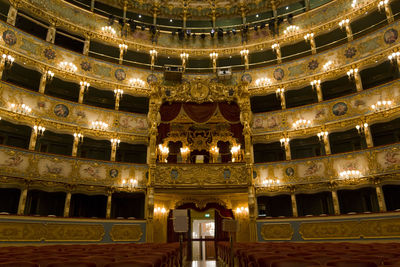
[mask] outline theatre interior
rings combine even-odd
[[[400,0],[0,0],[0,267],[329,267],[392,267],[400,265]]]

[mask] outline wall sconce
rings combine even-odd
[[[22,114],[26,115],[32,111],[32,110],[28,105],[22,104],[16,104],[12,103],[14,104],[10,104],[10,108],[13,112]]]
[[[232,146],[231,150],[232,158],[232,162],[240,162],[240,150],[241,146],[240,144],[238,145]]]
[[[124,92],[122,89],[116,89],[115,88],[114,93],[116,97],[119,96],[117,97],[122,97],[122,96]]]
[[[248,207],[237,207],[236,212],[237,215],[247,215],[249,211]]]
[[[189,57],[189,54],[185,52],[184,52],[180,54],[180,57],[182,61],[182,66],[185,70],[186,67],[186,63]]]
[[[326,130],[325,132],[321,132],[317,134],[318,137],[320,141],[323,141],[325,137],[326,139],[328,137],[328,133]]]
[[[114,146],[118,147],[120,143],[120,139],[115,138],[111,138],[113,139],[110,139],[111,144]]]
[[[314,36],[314,34],[312,33],[306,33],[308,34],[304,35],[304,39],[307,41],[310,41]]]
[[[354,79],[355,75],[358,73],[358,69],[356,68],[354,69],[349,69],[351,70],[347,71],[347,76],[348,74],[349,79]]]
[[[330,70],[331,69],[332,69],[333,62],[331,60],[329,61],[323,65],[323,69],[326,71]]]
[[[271,79],[267,78],[260,78],[255,81],[256,86],[267,86],[271,85],[272,82]]]
[[[357,130],[360,135],[364,133],[365,133],[365,129],[368,127],[368,123],[363,123],[365,124],[357,125],[355,126]]]
[[[160,162],[167,162],[167,158],[169,153],[169,149],[168,147],[161,144],[160,143],[158,147],[159,153],[159,158]]]
[[[74,133],[74,139],[78,141],[76,142],[83,142],[83,138],[84,138],[83,134],[79,133]]]
[[[145,86],[145,82],[142,79],[138,78],[133,78],[129,80],[130,85],[134,87],[143,87]]]
[[[312,80],[314,81],[310,82],[310,86],[311,85],[314,90],[315,88],[315,87],[320,85],[321,84],[321,80]]]
[[[282,98],[285,90],[284,88],[280,88],[276,90],[276,97],[278,98]]]
[[[90,83],[89,83],[85,81],[80,81],[80,85],[83,90],[83,91],[87,91],[90,86]]]
[[[189,147],[182,147],[181,149],[180,147],[181,158],[182,156],[182,161],[186,163],[189,155],[190,154],[190,150]]]
[[[284,34],[287,35],[289,35],[297,33],[299,30],[300,29],[299,26],[291,25],[287,27],[285,31],[284,29]]]
[[[116,33],[115,29],[114,29],[110,26],[103,26],[101,29],[104,34],[111,35],[115,35]]]
[[[240,51],[240,55],[243,57],[250,55],[249,54],[249,50],[248,49],[244,49]]]
[[[210,57],[212,61],[213,67],[213,71],[216,72],[217,64],[218,53],[214,52],[212,52],[211,54],[210,52]]]
[[[280,180],[278,179],[266,179],[262,182],[262,186],[265,187],[272,187],[279,186],[280,184]]]
[[[92,128],[96,130],[106,130],[108,128],[108,124],[104,122],[100,121],[93,121],[92,124]]]
[[[70,62],[68,62],[64,61],[59,64],[60,68],[66,71],[72,72],[76,72],[77,70],[77,69],[76,65]]]
[[[399,57],[400,56],[400,52],[393,52],[392,54],[388,56],[388,58],[391,62],[392,60],[392,63],[396,62],[396,61]]]
[[[49,69],[46,73],[46,81],[51,81],[52,80],[54,76],[54,72],[50,71]]]
[[[124,179],[123,179],[121,184],[122,186],[123,187],[127,189],[132,190],[137,187],[138,181],[135,179],[132,178],[128,180]]]
[[[378,10],[381,11],[385,9],[385,6],[387,6],[389,2],[389,0],[383,0],[379,2],[378,5]]]
[[[249,67],[249,59],[248,61],[249,50],[247,49],[242,49],[240,52],[241,57],[245,60],[244,61],[245,69],[248,69]]]
[[[388,100],[390,101],[382,100],[384,101],[377,101],[377,103],[373,105],[371,105],[371,109],[372,108],[374,112],[378,112],[390,109],[392,104],[392,101]]]
[[[151,67],[153,70],[155,63],[155,58],[156,58],[158,54],[157,50],[153,49],[149,51],[151,59]]]
[[[353,0],[352,5],[351,3],[352,8],[355,8],[357,5],[357,0]]]
[[[280,48],[280,45],[278,43],[274,43],[271,47],[274,52],[276,52],[276,50]]]
[[[35,124],[34,129],[35,133],[39,136],[43,135],[45,131],[45,127],[43,127],[39,125],[40,126],[36,125]]]
[[[310,120],[300,119],[296,121],[296,122],[292,124],[293,126],[293,128],[298,129],[303,129],[311,126],[311,122]]]
[[[158,208],[154,208],[154,214],[157,215],[162,215],[166,214],[167,211],[166,210],[164,207],[156,207]]]
[[[348,26],[349,24],[349,19],[343,19],[343,20],[339,22],[339,26],[342,30],[342,28]]]
[[[213,164],[214,162],[215,164],[218,160],[219,152],[219,148],[216,146],[214,146],[210,148],[210,152]]]
[[[280,141],[280,143],[282,147],[288,145],[290,141],[290,139],[288,138],[281,138]]]
[[[13,56],[4,54],[2,56],[2,63],[4,63],[5,67],[11,67],[15,59]]]
[[[124,44],[119,44],[120,54],[122,54],[122,55],[127,51],[128,47],[128,45]]]
[[[361,176],[361,172],[358,170],[346,170],[348,171],[343,171],[339,173],[340,178],[345,179],[351,179],[360,178]]]

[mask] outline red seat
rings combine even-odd
[[[3,267],[39,267],[39,265],[34,263],[28,262],[14,261],[10,261],[6,263],[1,263],[0,266]]]
[[[96,267],[96,264],[92,262],[74,261],[71,261],[67,262],[58,262],[47,264],[46,267]]]
[[[107,267],[152,267],[152,265],[151,263],[147,263],[138,261],[134,261],[133,260],[129,261],[125,261],[110,263],[104,266]]]
[[[311,265],[318,265],[319,263],[320,262],[312,261],[308,261],[300,259],[282,259],[284,260],[275,261],[271,263],[271,267],[307,267]]]
[[[378,266],[376,263],[367,261],[355,260],[347,259],[349,260],[340,260],[328,262],[326,265],[328,266],[343,267],[376,267]]]

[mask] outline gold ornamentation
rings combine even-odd
[[[143,234],[142,229],[140,225],[122,224],[114,224],[110,232],[110,236],[113,242],[114,241],[140,241]]]
[[[300,234],[304,240],[312,240],[335,239],[359,239],[361,235],[361,231],[360,230],[358,221],[338,221],[334,222],[328,222],[306,223],[301,223],[299,230]]]
[[[264,241],[265,240],[291,240],[293,236],[294,232],[292,225],[289,223],[281,223],[283,224],[277,223],[266,223],[261,226],[261,235]]]
[[[360,225],[361,230],[363,238],[400,238],[400,219],[396,218],[392,219],[387,219],[365,220],[361,220]]]
[[[9,222],[0,222],[0,241],[26,241],[24,242],[33,241],[42,241],[44,238],[46,229],[44,224],[36,223],[31,223]]]

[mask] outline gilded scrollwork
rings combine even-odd
[[[261,230],[260,231],[261,235],[264,240],[291,240],[293,236],[294,232],[294,230],[291,224],[289,223],[266,223],[261,226]]]
[[[141,225],[135,224],[114,224],[111,229],[110,234],[111,240],[114,241],[131,241],[129,242],[136,241],[140,241],[142,237],[143,233]]]

